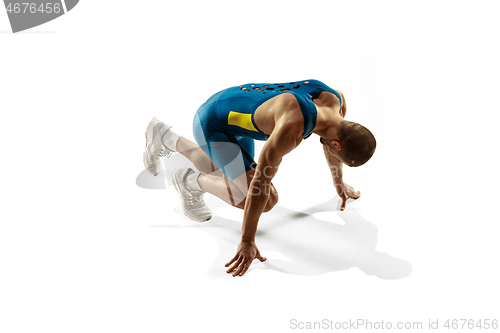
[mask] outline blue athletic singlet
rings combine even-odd
[[[306,80],[278,84],[254,83],[236,86],[220,91],[208,99],[198,110],[195,116],[193,127],[195,138],[198,144],[207,154],[218,168],[229,178],[233,180],[256,166],[254,159],[254,140],[267,140],[268,136],[259,129],[254,120],[254,114],[257,108],[268,100],[280,94],[290,93],[295,96],[300,106],[304,120],[303,138],[307,138],[316,125],[317,112],[315,104],[311,101],[313,97],[321,92],[326,91],[333,93],[338,97],[342,105],[343,101],[339,93],[317,80]]]

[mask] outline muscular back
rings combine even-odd
[[[285,93],[277,96],[267,101],[258,107],[255,113],[255,121],[257,125],[266,135],[270,136],[277,125],[283,125],[290,131],[289,136],[292,136],[296,135],[302,138],[303,123],[304,123],[302,113],[298,102],[293,94]]]

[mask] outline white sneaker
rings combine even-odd
[[[175,147],[167,147],[163,142],[163,137],[168,134],[171,127],[173,127],[168,124],[163,122],[156,118],[153,118],[149,124],[147,128],[146,135],[146,146],[143,155],[144,166],[148,172],[155,176],[158,175],[158,168],[161,158],[165,156],[169,157],[173,153],[175,152]]]
[[[174,170],[172,179],[175,187],[179,195],[184,213],[190,219],[202,222],[210,220],[212,217],[212,213],[210,209],[203,200],[203,193],[197,182],[197,178],[202,173],[196,172],[190,168],[179,168]],[[196,182],[196,186],[201,190],[198,191],[194,191],[187,188],[187,182]]]

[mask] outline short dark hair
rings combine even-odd
[[[339,140],[341,147],[339,154],[347,165],[354,167],[359,166],[365,163],[370,159],[374,152],[376,147],[376,140],[372,133],[365,127],[357,123],[344,120],[341,124],[339,132]]]

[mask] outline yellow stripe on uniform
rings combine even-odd
[[[234,125],[251,131],[255,131],[258,132],[258,131],[254,126],[251,118],[252,114],[248,114],[231,111],[230,110],[228,117],[228,124],[230,125]]]

